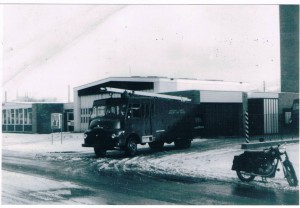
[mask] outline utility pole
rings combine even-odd
[[[70,85],[68,85],[68,103],[70,103]]]

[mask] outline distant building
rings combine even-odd
[[[38,102],[7,102],[2,104],[2,131],[5,132],[28,133],[40,133],[40,134],[52,132],[51,125],[51,113],[58,113],[62,114],[62,131],[70,131],[74,130],[73,126],[73,104],[54,103]]]
[[[93,102],[96,100],[108,98],[109,96],[117,97],[121,96],[117,94],[112,95],[99,91],[103,87],[109,87],[139,91],[144,91],[165,94],[180,96],[190,98],[193,103],[200,105],[200,109],[204,125],[203,137],[219,137],[244,136],[245,130],[245,112],[248,111],[249,117],[249,126],[250,136],[292,133],[298,133],[299,129],[299,93],[273,92],[247,92],[248,84],[236,82],[210,81],[187,79],[176,79],[161,77],[112,77],[74,88],[74,103],[19,102],[15,103],[7,102],[2,104],[2,132],[31,133],[52,133],[51,114],[56,113],[62,114],[62,131],[77,132],[82,132],[88,129]]]

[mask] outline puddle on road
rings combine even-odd
[[[86,196],[89,196],[93,194],[94,192],[88,189],[69,188],[64,188],[62,189],[49,190],[41,191],[37,191],[31,192],[30,191],[29,196],[35,198],[35,200],[48,201],[56,201],[67,200],[71,198]]]
[[[52,153],[68,153],[66,154],[71,153],[79,153],[75,151],[56,151],[54,152],[47,152],[51,154]]]

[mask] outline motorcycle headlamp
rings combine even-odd
[[[285,146],[280,146],[278,149],[280,154],[284,154],[286,150]]]

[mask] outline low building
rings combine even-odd
[[[73,118],[69,115],[73,113],[73,109],[72,104],[68,105],[61,103],[32,102],[7,102],[2,104],[2,132],[30,133],[52,133],[51,122],[51,113],[58,113],[67,116],[63,116],[63,121],[66,120],[65,125],[62,125],[62,131],[68,130],[68,131],[73,129],[66,125],[67,119],[71,119]],[[66,111],[64,110],[66,107]]]
[[[251,92],[249,93],[248,94],[248,102],[249,124],[249,130],[250,136],[268,134],[275,134],[279,133],[279,123],[278,104],[278,100],[279,96],[278,93],[262,92]]]
[[[273,134],[282,134],[299,133],[299,94],[295,93],[261,92],[249,92],[248,95],[248,102],[249,124],[249,130],[250,136],[262,135]]]
[[[85,131],[88,127],[88,123],[92,108],[93,102],[94,100],[108,98],[108,94],[100,93],[100,88],[105,87],[109,87],[132,90],[159,93],[163,93],[180,91],[199,90],[203,91],[202,95],[202,99],[206,99],[207,102],[212,102],[217,99],[226,98],[227,94],[225,92],[235,91],[239,90],[240,92],[247,91],[248,84],[239,82],[226,82],[218,80],[207,80],[185,79],[178,79],[162,77],[109,77],[111,78],[104,79],[74,88],[74,131],[79,132]],[[215,91],[215,93],[221,92],[217,95],[212,95],[209,91]]]
[[[162,77],[112,77],[74,88],[74,103],[60,103],[28,102],[6,103],[2,104],[2,132],[9,132],[32,133],[50,133],[54,130],[51,127],[51,113],[58,113],[62,115],[62,131],[77,132],[82,132],[88,129],[88,125],[90,117],[94,100],[109,98],[110,96],[117,97],[121,96],[117,94],[112,95],[100,91],[100,88],[109,87],[139,91],[143,91],[180,96],[190,98],[193,103],[199,104],[205,130],[203,134],[204,137],[233,136],[244,136],[245,130],[245,112],[248,111],[249,121],[248,125],[250,136],[273,134],[283,134],[292,132],[299,133],[299,93],[257,92],[247,92],[248,85],[244,83],[216,81],[208,81],[188,79],[173,79]]]

